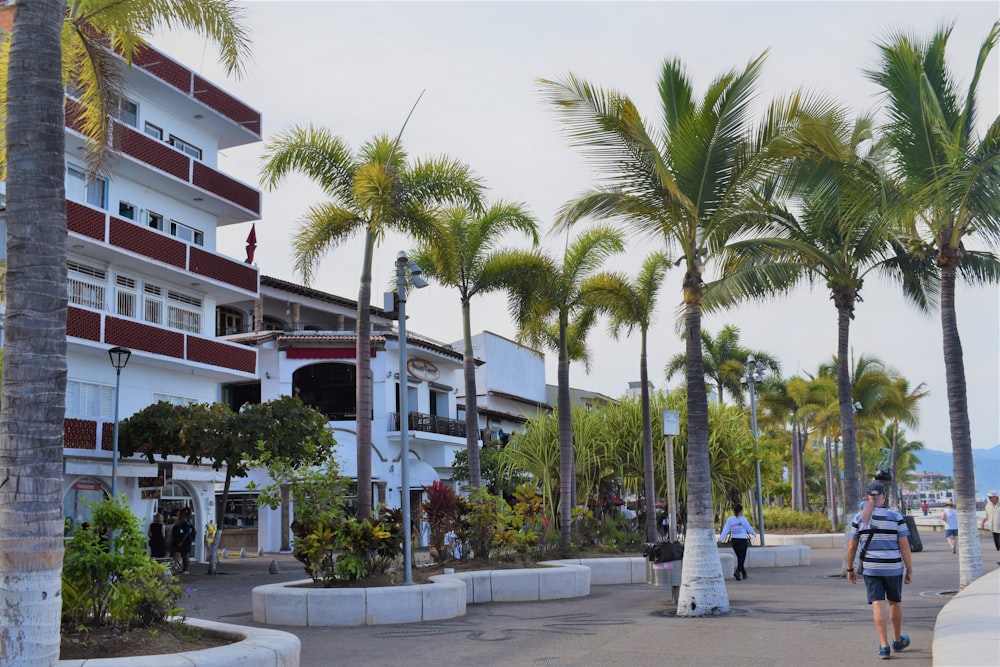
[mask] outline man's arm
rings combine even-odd
[[[908,584],[911,583],[913,571],[910,546],[908,537],[900,535],[898,538],[898,544],[901,557],[905,567],[904,583]]]
[[[851,538],[848,545],[847,562],[847,578],[852,583],[856,583],[857,579],[857,576],[853,565],[856,553],[858,548],[859,540],[855,538]]]

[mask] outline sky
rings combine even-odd
[[[547,234],[542,244],[558,258],[566,236],[548,234],[559,207],[592,186],[597,179],[579,152],[569,146],[536,81],[575,74],[600,87],[625,92],[648,120],[660,112],[656,84],[664,59],[681,59],[700,97],[712,79],[767,52],[760,88],[760,104],[801,88],[836,98],[856,112],[879,111],[878,90],[862,74],[877,61],[876,41],[899,29],[925,39],[940,25],[954,23],[948,56],[951,69],[966,85],[981,43],[1000,14],[1000,2],[985,2],[347,2],[243,2],[255,56],[242,80],[227,79],[213,48],[184,33],[157,34],[152,44],[262,112],[265,141],[295,124],[324,125],[355,148],[378,133],[395,136],[423,91],[403,134],[403,145],[411,157],[449,156],[467,163],[489,188],[489,198],[524,202]],[[869,277],[850,329],[852,355],[874,355],[910,380],[911,388],[925,382],[930,395],[920,403],[920,425],[907,435],[934,450],[951,450],[939,313],[922,314],[905,304],[896,288]],[[827,292],[822,285],[764,303],[755,303],[703,317],[703,328],[713,334],[729,323],[740,328],[742,345],[777,356],[785,376],[813,372],[836,354],[837,314]],[[956,301],[966,372],[973,448],[1000,445],[1000,290],[997,286],[959,288]],[[264,195],[255,260],[262,274],[301,283],[292,268],[291,237],[305,208],[324,199],[320,189],[296,175]],[[590,334],[591,368],[571,366],[571,385],[617,397],[639,378],[638,338],[612,340],[602,326]],[[667,273],[649,340],[650,379],[657,388],[674,388],[681,378],[665,381],[662,368],[683,348],[674,317],[681,300],[681,268]],[[433,285],[409,295],[408,329],[444,342],[462,338],[458,293]],[[363,246],[359,236],[340,246],[323,260],[311,287],[356,299]],[[473,332],[487,330],[512,338],[517,335],[502,295],[485,295],[472,303]],[[390,289],[397,252],[414,247],[408,239],[390,236],[377,248],[373,268],[373,304],[381,307],[381,292]],[[264,142],[226,150],[218,157],[221,170],[257,186]],[[994,50],[980,85],[980,126],[1000,114],[998,56]],[[661,247],[650,239],[632,239],[628,251],[605,266],[633,276],[649,250]],[[242,259],[250,222],[219,231],[218,251]],[[556,384],[555,356],[546,355],[547,382]]]

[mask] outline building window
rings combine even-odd
[[[136,289],[137,283],[135,279],[125,276],[119,275],[116,278],[116,311],[118,315],[131,318],[137,318],[138,293]]]
[[[163,130],[157,126],[151,123],[147,122],[144,125],[144,130],[147,135],[156,139],[162,141],[163,137]]]
[[[120,102],[119,109],[117,116],[124,124],[134,128],[138,128],[138,104],[134,101],[123,98]]]
[[[168,290],[167,300],[168,304],[168,326],[174,328],[196,333],[201,333],[201,313],[202,303],[200,299]]]
[[[90,177],[84,170],[67,164],[65,186],[67,199],[88,204],[103,209],[107,209],[107,180],[102,177]]]
[[[68,262],[68,279],[67,283],[68,299],[71,304],[101,310],[105,309],[106,272],[96,268],[74,262]]]
[[[279,319],[265,314],[262,319],[261,331],[284,331],[286,327],[285,323]]]
[[[145,219],[148,227],[162,231],[164,227],[163,216],[160,214],[150,211],[145,211]]]
[[[186,242],[201,246],[204,246],[204,236],[202,232],[175,220],[170,220],[169,227],[169,233],[174,236]]]
[[[63,500],[64,524],[65,522],[64,532],[67,537],[73,528],[91,520],[91,505],[105,500],[108,496],[99,482],[91,479],[80,479],[72,484],[65,494]]]
[[[173,405],[186,406],[197,402],[196,399],[188,397],[154,392],[152,396],[154,403],[159,402],[166,402]]]
[[[196,159],[201,160],[202,158],[202,150],[199,148],[173,135],[170,135],[169,142],[170,144],[182,152]]]
[[[120,200],[119,205],[119,216],[123,218],[131,220],[135,220],[136,212],[136,207],[129,203]]]
[[[73,380],[67,380],[66,393],[66,417],[107,421],[112,419],[112,412],[114,393],[114,387],[104,385]]]
[[[257,495],[245,494],[229,495],[222,518],[222,527],[232,529],[256,529],[258,520]],[[219,495],[216,502],[221,502],[221,495]]]
[[[242,313],[233,309],[221,307],[216,309],[216,336],[222,336],[236,334],[242,332],[244,319]]]

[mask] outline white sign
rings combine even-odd
[[[663,435],[668,436],[666,435],[676,436],[680,434],[679,423],[679,410],[663,410],[662,414],[663,430]]]
[[[421,380],[428,382],[435,382],[439,380],[441,375],[439,370],[432,362],[422,359],[410,359],[407,363],[407,371],[413,376]]]

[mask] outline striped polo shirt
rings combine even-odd
[[[868,526],[862,527],[861,522],[862,512],[856,514],[851,526],[851,538],[859,541],[859,553],[868,540],[868,534],[872,535],[863,563],[864,575],[877,576],[894,576],[903,574],[904,566],[899,549],[899,538],[907,538],[910,534],[903,516],[891,509],[875,508]]]

